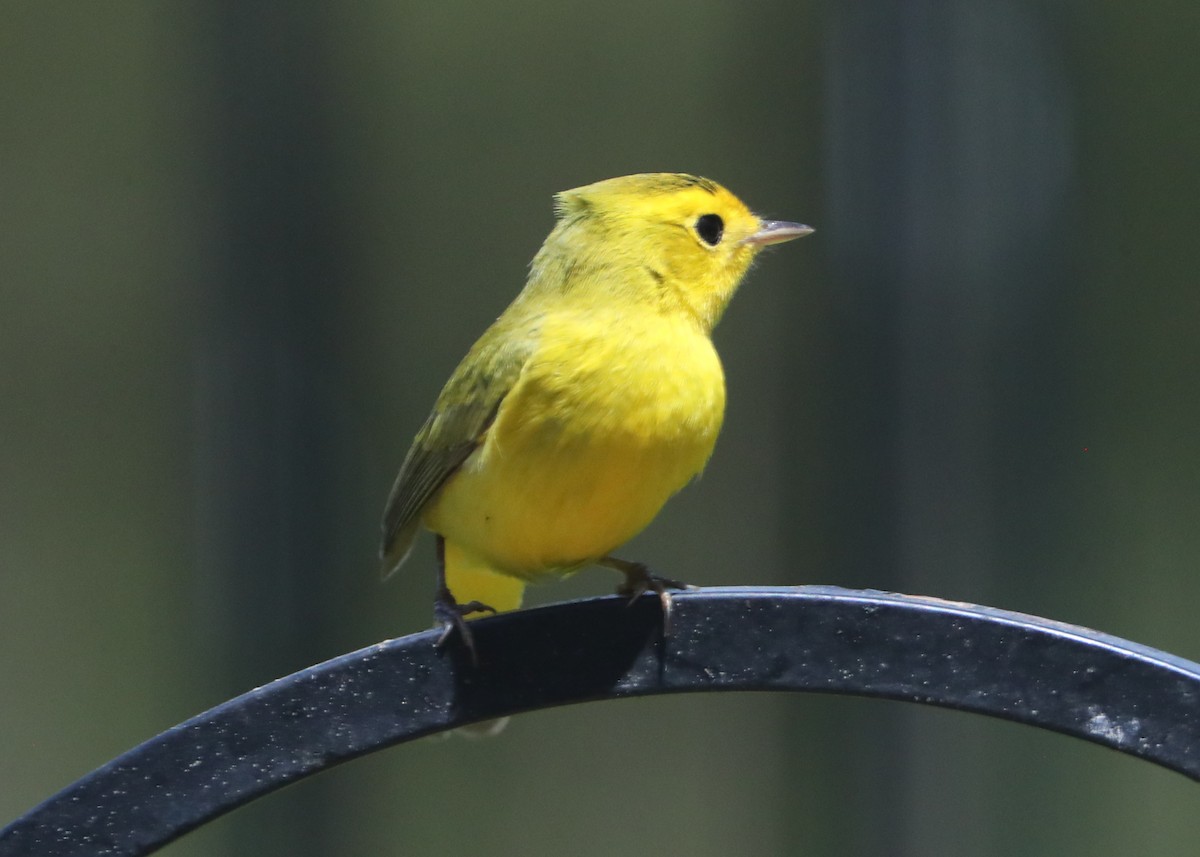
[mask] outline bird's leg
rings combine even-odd
[[[459,605],[446,582],[445,565],[445,538],[439,534],[436,538],[436,553],[438,570],[437,587],[434,603],[435,624],[444,628],[435,645],[442,648],[456,629],[470,655],[473,666],[478,666],[478,656],[472,632],[469,628],[465,617],[473,613],[484,612],[496,613],[495,609],[478,601],[473,601]]]
[[[625,576],[625,582],[617,589],[617,594],[629,597],[630,604],[647,591],[654,591],[659,597],[662,608],[664,634],[669,634],[673,602],[669,589],[684,590],[697,588],[687,583],[653,574],[647,566],[639,562],[626,560],[611,556],[605,556],[596,561],[598,565],[618,571]]]

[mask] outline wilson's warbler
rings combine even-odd
[[[765,246],[807,235],[813,230],[797,223],[761,220],[731,193],[711,180],[683,174],[657,173],[614,178],[560,193],[555,198],[557,223],[535,257],[524,289],[474,345],[448,381],[403,463],[385,508],[381,554],[386,577],[405,561],[421,524],[436,534],[439,577],[434,616],[445,629],[440,645],[456,627],[474,653],[463,615],[519,608],[526,583],[564,576],[590,564],[612,567],[627,577],[621,591],[633,595],[655,589],[669,610],[666,588],[681,586],[609,553],[645,528],[668,499],[704,468],[722,424],[725,396],[723,369],[709,336],[756,254]]]

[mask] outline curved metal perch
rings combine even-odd
[[[1084,628],[986,607],[878,592],[811,586],[792,588],[714,588],[676,594],[670,638],[662,639],[659,601],[647,596],[630,607],[614,596],[522,611],[473,622],[481,663],[474,669],[457,645],[435,651],[433,630],[385,642],[327,661],[235,698],[157,736],[85,777],[0,831],[0,856],[145,855],[203,823],[295,780],[382,747],[485,719],[567,703],[663,693],[726,690],[801,690],[875,696],[949,707],[1005,718],[1084,738],[1200,779],[1200,664]]]

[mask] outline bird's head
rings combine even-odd
[[[734,194],[709,179],[678,173],[649,173],[614,178],[559,193],[555,198],[558,223],[534,263],[534,274],[550,263],[571,289],[570,279],[590,277],[592,282],[604,283],[604,290],[641,291],[636,297],[678,307],[690,314],[708,331],[715,325],[754,258],[763,247],[809,234],[814,230],[797,223],[763,220],[750,211]]]

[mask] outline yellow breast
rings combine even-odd
[[[668,499],[702,469],[712,451],[723,417],[725,394],[722,368],[709,338],[687,319],[652,313],[599,318],[591,314],[549,316],[542,322],[537,349],[501,406],[485,440],[443,488],[425,514],[427,526],[499,570],[528,579],[579,566],[608,553],[645,527]]]

